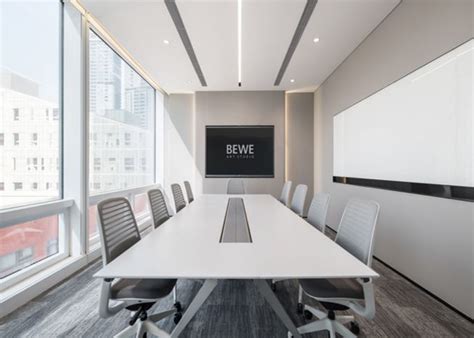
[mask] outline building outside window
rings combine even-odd
[[[15,121],[19,121],[20,119],[20,115],[19,108],[13,108],[13,120]]]
[[[20,145],[20,137],[19,133],[13,133],[13,144],[16,146]]]
[[[36,133],[32,133],[31,138],[31,144],[35,146],[38,145],[38,133],[34,132]]]
[[[125,183],[130,188],[148,185],[154,183],[154,141],[155,90],[98,36],[93,31],[89,31],[89,146],[90,166],[89,170],[90,194],[93,195],[113,190],[121,190]],[[138,160],[142,155],[148,159],[139,164]],[[92,182],[101,183],[100,188],[96,185]],[[104,171],[104,166],[111,168]],[[136,145],[132,140],[137,140]]]
[[[125,158],[124,161],[124,167],[125,171],[134,171],[135,168],[134,163],[134,158]]]

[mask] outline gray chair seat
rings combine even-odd
[[[125,299],[129,298],[148,299],[156,299],[166,297],[172,290],[176,283],[176,279],[122,279],[114,284],[111,289],[111,297],[114,299]]]
[[[356,299],[363,300],[364,298],[363,288],[356,280],[352,279],[300,279],[299,282],[306,293],[312,297],[328,299],[333,298]]]

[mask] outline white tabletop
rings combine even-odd
[[[197,199],[116,259],[96,273],[94,277],[111,278],[180,278],[203,279],[265,279],[378,277],[378,274],[340,247],[270,195],[240,195],[244,200],[252,239],[252,243],[219,243],[229,195],[202,195]]]

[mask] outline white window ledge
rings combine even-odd
[[[0,318],[12,312],[33,299],[56,285],[79,270],[87,265],[94,260],[100,257],[100,250],[96,249],[86,255],[75,257],[69,257],[14,285],[0,293]]]

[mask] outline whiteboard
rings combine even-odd
[[[474,187],[474,119],[473,115],[474,51],[474,39],[467,42],[333,117],[333,133],[333,172],[334,176],[409,182]]]

